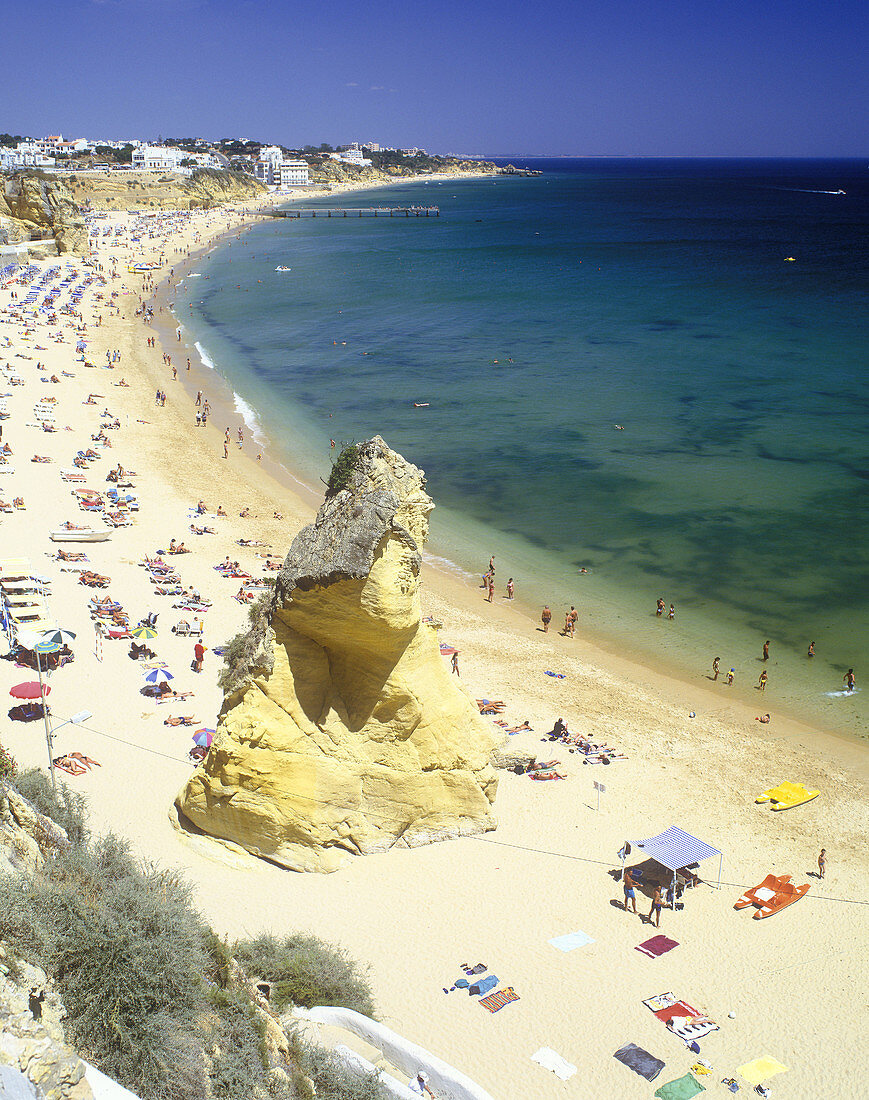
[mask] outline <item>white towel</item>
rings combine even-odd
[[[531,1056],[532,1060],[556,1074],[560,1079],[565,1081],[571,1078],[577,1071],[577,1067],[569,1063],[554,1051],[549,1048],[543,1047]]]

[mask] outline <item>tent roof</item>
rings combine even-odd
[[[721,855],[720,851],[674,826],[659,835],[639,842],[639,846],[651,857],[664,866],[674,871],[717,854]]]

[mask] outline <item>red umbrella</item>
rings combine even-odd
[[[20,699],[37,699],[48,695],[51,690],[50,686],[31,681],[17,685],[10,689],[9,694],[13,697]]]

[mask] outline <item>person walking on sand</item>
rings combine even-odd
[[[507,598],[509,600],[513,600],[514,596],[514,582],[512,576],[508,581],[506,588]]]
[[[657,599],[656,612],[656,617],[662,617],[665,609],[665,602],[662,596]]]
[[[726,682],[728,686],[732,686],[735,674],[735,669],[731,668],[727,674],[726,678]]]
[[[769,658],[769,651],[770,641],[768,640],[763,643],[762,659],[765,663]]]
[[[758,683],[758,688],[761,692],[765,692],[766,683],[767,685],[768,675],[764,669],[760,675]]]
[[[818,859],[819,878],[823,879],[825,878],[826,862],[826,849],[821,849]]]
[[[662,905],[662,894],[660,885],[656,885],[648,918],[648,922],[651,923],[653,915],[655,919],[655,926],[660,927],[660,916]]]
[[[674,604],[671,603],[669,607],[668,616],[668,620],[674,620],[676,612]]]
[[[712,663],[713,681],[717,681],[719,676],[720,668],[720,657],[716,656]]]
[[[624,873],[623,885],[624,895],[624,906],[625,912],[628,912],[628,903],[631,902],[633,914],[637,914],[635,883],[629,868]]]
[[[543,626],[543,631],[548,633],[552,615],[549,606],[545,604],[541,615],[541,619]]]
[[[856,683],[855,676],[853,668],[849,668],[843,679],[847,692],[850,693],[854,692]]]
[[[459,670],[458,651],[453,653],[451,661],[451,672],[457,675],[460,675]]]

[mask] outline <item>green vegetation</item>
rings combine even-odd
[[[62,783],[55,789],[48,775],[39,768],[30,768],[15,776],[14,786],[18,793],[32,803],[37,810],[63,828],[72,844],[84,844],[90,838],[86,818],[86,798]]]
[[[326,499],[330,499],[349,485],[352,474],[358,463],[359,455],[358,445],[354,442],[348,445],[342,444],[342,448],[333,463],[328,481],[325,495]]]
[[[343,950],[325,943],[313,935],[294,935],[281,940],[267,934],[235,944],[234,953],[239,962],[251,976],[270,985],[272,1002],[280,1011],[291,1004],[307,1007],[330,1005],[346,1007],[372,1017],[374,1010],[366,975]]]
[[[330,1055],[307,1049],[294,1034],[281,1039],[277,1019],[261,1010],[249,976],[269,980],[279,994],[273,1004],[340,1004],[370,1012],[372,1000],[363,975],[343,950],[332,948],[310,935],[280,940],[268,937],[229,946],[214,934],[192,905],[190,890],[178,873],[137,861],[125,841],[111,835],[89,842],[82,800],[61,786],[56,796],[46,776],[30,771],[22,776],[22,791],[41,811],[68,830],[73,844],[47,861],[39,872],[0,876],[0,937],[13,956],[40,966],[50,975],[66,1007],[65,1033],[77,1051],[146,1100],[313,1100],[306,1074],[315,1082],[317,1100],[379,1100],[382,1094],[374,1078],[359,1080]]]
[[[0,744],[0,783],[16,774],[17,769],[17,765],[15,760],[11,753],[4,747]]]

